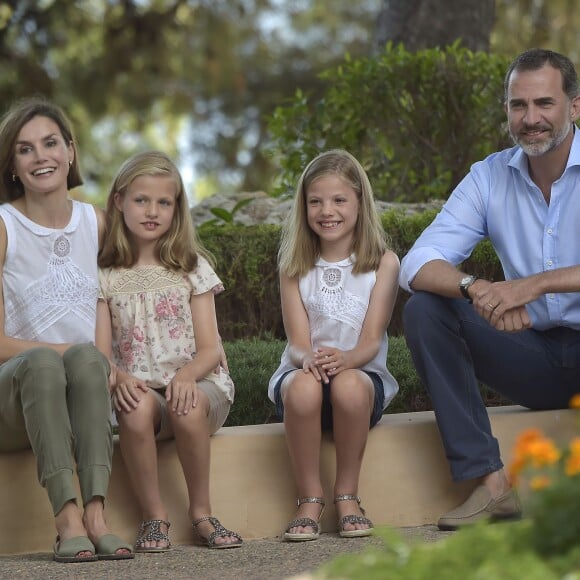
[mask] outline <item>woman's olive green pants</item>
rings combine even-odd
[[[36,458],[39,481],[47,490],[54,514],[58,514],[67,502],[78,499],[73,479],[75,466],[78,475],[83,505],[96,496],[106,497],[112,461],[112,442],[111,411],[108,384],[109,364],[105,357],[90,343],[71,346],[62,357],[55,351],[46,347],[33,348],[14,357],[0,366],[0,452],[16,451],[31,447]]]

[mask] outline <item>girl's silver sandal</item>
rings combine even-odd
[[[305,503],[316,503],[321,504],[322,507],[317,521],[307,517],[297,518],[289,523],[284,534],[284,539],[287,541],[296,542],[314,540],[318,539],[320,536],[320,520],[324,511],[325,505],[324,499],[320,497],[305,497],[297,500],[298,507]],[[291,533],[289,530],[295,527],[310,527],[314,530],[312,532],[296,533]]]
[[[339,536],[344,538],[365,537],[372,535],[373,529],[373,525],[371,520],[365,517],[365,510],[360,505],[361,502],[360,497],[352,494],[343,494],[335,497],[333,502],[336,503],[342,501],[356,501],[359,506],[360,511],[362,515],[356,515],[352,514],[343,516],[338,523]],[[360,524],[368,525],[368,528],[362,529],[345,530],[344,528],[348,524],[353,525]]]

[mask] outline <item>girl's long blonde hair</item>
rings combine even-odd
[[[335,149],[321,153],[308,164],[299,179],[290,217],[283,228],[281,243],[278,255],[279,271],[290,277],[303,276],[313,267],[320,256],[320,242],[318,237],[310,228],[307,221],[307,203],[306,196],[309,188],[316,180],[329,175],[337,176],[350,186],[356,194],[359,202],[359,207],[351,252],[355,255],[354,273],[361,273],[378,269],[382,257],[387,249],[386,237],[375,204],[372,188],[366,173],[355,157],[345,150]]]
[[[98,261],[100,267],[131,267],[137,262],[138,254],[126,227],[122,213],[116,206],[114,199],[116,193],[123,197],[131,183],[140,176],[155,176],[172,177],[176,186],[176,206],[171,225],[168,231],[158,240],[156,250],[157,256],[162,265],[169,269],[190,272],[197,266],[199,254],[203,256],[213,265],[212,257],[203,247],[195,232],[182,179],[178,169],[167,155],[159,151],[147,151],[133,156],[123,163],[111,187],[106,206],[106,230],[104,242]]]

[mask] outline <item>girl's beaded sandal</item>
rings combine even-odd
[[[170,523],[164,520],[154,519],[156,520],[143,521],[140,526],[136,542],[133,550],[137,553],[151,553],[166,552],[171,549],[171,545],[168,534]],[[143,544],[147,542],[167,542],[166,547],[147,547]],[[167,526],[167,532],[162,532],[160,528],[161,524]]]
[[[297,500],[298,507],[305,503],[317,503],[322,505],[318,518],[318,522],[308,517],[297,518],[290,522],[287,527],[283,538],[287,541],[296,542],[314,540],[318,539],[320,536],[320,520],[324,511],[325,505],[324,499],[320,497],[305,497]],[[314,530],[312,532],[298,533],[291,533],[289,530],[295,527],[310,527]]]
[[[334,497],[334,503],[342,501],[356,501],[363,516],[351,514],[343,516],[338,523],[339,536],[344,538],[363,537],[372,535],[373,525],[371,520],[365,517],[365,510],[360,505],[361,502],[360,497],[352,494],[344,494]],[[357,524],[363,524],[369,527],[365,529],[361,529],[345,530],[344,527],[348,524],[354,525]]]
[[[216,517],[206,515],[199,518],[192,522],[193,530],[198,539],[200,544],[206,546],[211,549],[224,549],[240,547],[243,543],[241,536],[235,532],[226,529]],[[214,531],[207,537],[202,536],[197,527],[201,522],[207,521],[214,527]],[[232,538],[236,541],[225,543],[216,543],[215,540],[219,537],[227,537]]]

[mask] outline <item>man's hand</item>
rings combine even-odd
[[[484,280],[478,280],[472,287],[473,304],[478,314],[488,321],[496,329],[507,332],[517,332],[530,327],[531,322],[525,306],[539,297],[532,279],[528,278],[524,278],[516,280],[496,282],[492,283]]]

